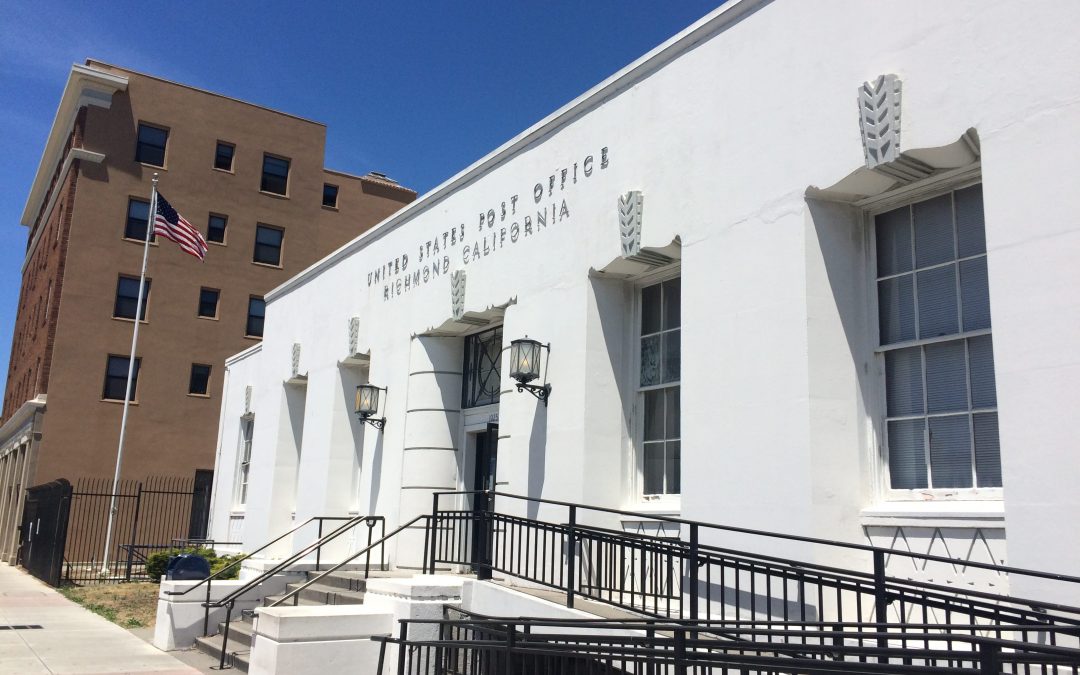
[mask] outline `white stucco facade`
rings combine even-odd
[[[726,5],[267,296],[264,342],[227,363],[211,535],[253,549],[311,515],[385,515],[389,528],[430,510],[433,491],[473,488],[474,432],[498,421],[497,488],[503,492],[861,543],[1075,574],[1080,548],[1074,516],[1080,511],[1073,411],[1080,408],[1078,345],[1080,341],[1080,191],[1068,139],[1080,130],[1079,3],[1064,1],[917,1],[877,8],[857,0],[744,2]],[[880,347],[873,216],[878,212],[982,184],[1002,487],[890,490],[886,452],[885,356]],[[681,279],[680,494],[643,496],[639,357],[640,287],[672,277]],[[548,406],[513,388],[504,351],[499,401],[493,406],[462,410],[463,336],[501,325],[504,345],[527,335],[551,345],[543,360],[552,391]],[[900,156],[871,170],[860,135],[859,87],[891,74],[903,85],[897,101]],[[355,387],[367,381],[385,387],[382,431],[360,422],[352,412]],[[245,421],[254,419],[246,503],[240,508],[235,491]],[[754,549],[837,564],[853,562],[788,543],[758,541]],[[620,222],[620,196],[641,192],[640,242],[633,241],[633,218]],[[397,541],[399,565],[418,559],[422,530]],[[966,583],[1008,588],[1009,581],[949,572]],[[1044,593],[1034,582],[1012,579],[1013,592]],[[896,574],[934,577],[935,571],[890,568]],[[620,523],[629,529],[649,525],[645,517]],[[295,540],[267,552],[277,556],[300,543]]]

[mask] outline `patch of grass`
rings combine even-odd
[[[64,596],[91,611],[117,624],[127,628],[138,628],[151,626],[155,623],[159,585],[152,583],[123,583],[118,584],[87,586],[64,585],[59,590]]]

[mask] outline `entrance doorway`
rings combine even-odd
[[[484,431],[475,435],[474,470],[473,489],[477,491],[494,491],[496,487],[496,479],[498,436],[498,425],[489,423]],[[487,494],[476,493],[473,500],[473,530],[472,543],[474,567],[475,571],[479,562],[490,563],[491,545],[490,533],[491,529],[486,517],[494,497]]]

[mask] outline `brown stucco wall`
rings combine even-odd
[[[142,243],[122,239],[129,197],[149,198],[152,173],[160,173],[159,189],[178,211],[205,234],[210,212],[229,216],[225,245],[210,243],[205,263],[183,253],[174,243],[160,239],[150,250],[148,277],[152,279],[146,322],[140,328],[138,355],[142,360],[136,399],[129,416],[123,475],[137,479],[150,475],[191,475],[196,468],[213,468],[224,359],[256,342],[244,336],[248,296],[263,294],[416,198],[412,191],[323,170],[325,127],[319,124],[116,68],[130,78],[127,91],[114,94],[111,109],[87,108],[84,147],[107,156],[101,165],[85,163],[78,170],[62,290],[55,305],[57,316],[48,400],[34,484],[60,477],[112,476],[123,404],[101,400],[107,356],[128,354],[134,322],[111,318],[118,274],[139,275]],[[140,121],[170,128],[164,168],[150,167],[134,162],[136,130]],[[252,263],[252,255],[257,222],[285,229],[281,268]],[[279,197],[259,192],[263,152],[291,158],[288,196]],[[187,395],[191,363],[212,365],[208,397]],[[218,320],[195,316],[201,286],[221,289]],[[217,140],[236,144],[233,172],[212,169]],[[321,207],[323,180],[340,185],[338,210]],[[12,361],[12,376],[25,365]]]

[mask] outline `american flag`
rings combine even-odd
[[[161,194],[157,192],[156,201],[157,205],[154,223],[154,233],[173,241],[179,245],[182,250],[196,257],[200,260],[204,259],[209,248],[200,232],[181,216]]]

